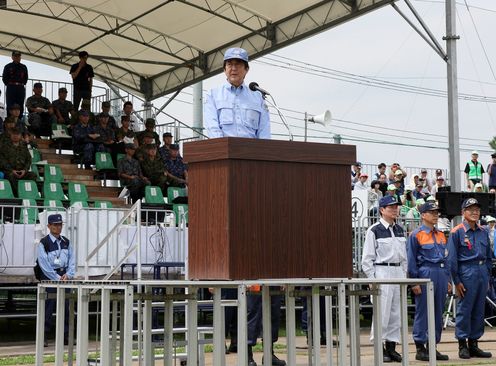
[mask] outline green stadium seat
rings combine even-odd
[[[97,171],[106,170],[114,170],[116,169],[113,163],[110,153],[104,152],[97,152],[95,156],[95,166]]]
[[[87,201],[89,197],[87,192],[86,185],[82,183],[69,182],[68,187],[68,193],[69,199],[71,202],[80,201]]]
[[[103,208],[101,209],[111,208],[113,207],[112,203],[109,201],[95,201],[94,203],[94,207],[97,208]]]
[[[167,201],[169,204],[173,204],[174,199],[178,197],[184,197],[186,196],[186,192],[184,188],[174,187],[169,187],[167,191]]]
[[[145,191],[145,201],[146,203],[157,204],[164,204],[164,198],[161,190],[160,187],[156,186],[146,186]]]
[[[55,182],[45,182],[44,185],[43,191],[43,195],[46,200],[59,200],[61,201],[66,199],[66,198],[63,191],[61,183]]]
[[[0,198],[2,199],[6,199],[15,198],[14,196],[10,182],[6,179],[0,179]]]
[[[46,207],[47,211],[55,211],[64,210],[63,204],[62,204],[61,200],[44,199],[44,206]]]
[[[35,199],[23,199],[23,206],[24,206],[21,211],[20,222],[24,224],[35,224],[38,220],[38,216],[39,212]]]
[[[35,200],[41,198],[36,182],[35,182],[31,180],[19,180],[18,183],[18,197],[22,199],[33,199]]]
[[[52,182],[61,183],[65,180],[64,179],[61,169],[59,165],[51,164],[46,164],[44,168],[44,178],[45,182]]]
[[[118,153],[117,156],[117,161],[121,160],[122,159],[126,156],[126,154]]]
[[[88,202],[86,201],[70,201],[70,203],[71,207],[82,208],[88,208],[89,206]]]
[[[41,154],[39,150],[35,148],[33,148],[32,151],[33,154],[32,159],[32,163],[36,163],[40,161],[41,161]]]
[[[185,221],[186,224],[188,224],[188,205],[186,204],[173,204],[173,209],[176,219],[176,225],[178,225],[180,221],[181,220]]]

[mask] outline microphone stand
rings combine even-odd
[[[265,97],[268,96],[264,93],[262,93],[262,96],[265,101],[271,106],[276,109],[277,112],[288,132],[290,137],[290,141],[293,141],[294,139],[293,135],[290,129],[285,117],[280,110],[275,101],[273,97],[269,94],[270,98],[271,98],[272,102]]]

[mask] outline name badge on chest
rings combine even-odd
[[[61,261],[60,258],[56,257],[58,258],[55,258],[53,263],[55,264],[53,265],[57,265],[60,266],[61,265]]]

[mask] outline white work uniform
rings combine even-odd
[[[363,250],[362,263],[362,269],[368,278],[396,278],[406,278],[407,268],[406,241],[405,233],[402,227],[396,224],[390,225],[381,218],[378,222],[371,226],[367,231]],[[380,295],[382,314],[382,340],[399,343],[400,339],[400,285],[380,285]],[[371,340],[373,340],[373,328],[372,326]]]

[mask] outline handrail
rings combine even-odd
[[[140,249],[141,248],[141,201],[139,200],[133,204],[133,205],[129,210],[109,232],[95,248],[88,255],[85,261],[85,279],[88,280],[89,276],[88,272],[89,270],[89,262],[108,241],[110,238],[117,230],[131,215],[137,209],[137,219],[140,221],[137,221],[137,236],[138,234],[137,243]],[[138,278],[142,279],[141,278],[141,260],[140,250],[138,252]]]

